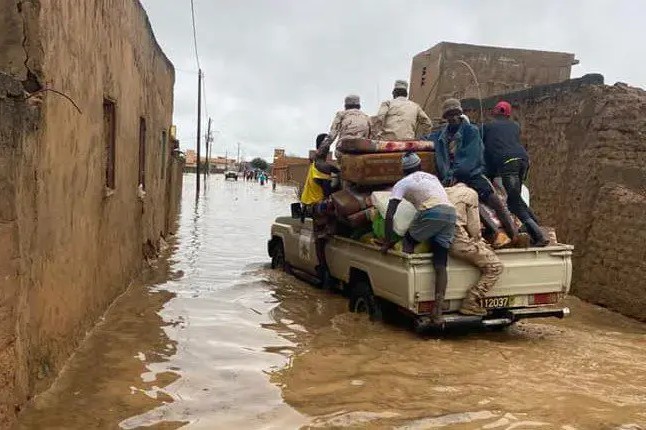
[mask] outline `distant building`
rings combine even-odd
[[[209,159],[209,164],[211,167],[211,169],[219,172],[223,172],[227,170],[238,170],[236,167],[236,160],[234,159],[222,157],[217,157]]]
[[[218,157],[213,157],[209,159],[209,165],[211,172],[216,173],[221,173],[227,170],[237,170],[236,164],[236,160],[232,158]],[[185,151],[186,160],[185,171],[189,172],[193,172],[196,170],[197,160],[197,156],[196,151],[192,149],[189,149]],[[206,160],[206,157],[201,157],[202,163],[204,164]]]
[[[494,96],[539,85],[563,82],[570,78],[571,67],[578,63],[574,54],[568,53],[471,45],[446,42],[442,42],[427,50],[418,54],[413,58],[410,81],[410,98],[422,106],[431,118],[441,118],[441,106],[444,100],[452,97],[460,99]],[[474,71],[477,83],[469,68]]]
[[[298,185],[304,183],[307,172],[310,162],[310,158],[295,157],[291,156],[285,156],[285,149],[275,149],[271,172],[277,183]]]
[[[190,167],[195,167],[197,163],[197,155],[195,150],[190,149],[185,151],[186,161],[186,165],[187,167],[192,166]]]
[[[271,169],[272,174],[275,178],[276,182],[282,184],[289,184],[299,186],[304,184],[308,169],[312,159],[314,159],[316,151],[314,150],[310,150],[307,158],[291,156],[287,156],[284,149],[274,149],[274,158]],[[328,156],[328,160],[332,161],[332,155],[331,152]]]

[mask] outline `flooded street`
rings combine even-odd
[[[646,429],[646,326],[606,310],[570,299],[573,316],[567,320],[545,320],[523,323],[505,332],[481,332],[421,338],[399,325],[370,323],[367,318],[349,313],[343,296],[322,292],[287,275],[269,270],[266,243],[272,218],[287,213],[296,193],[290,188],[261,187],[257,183],[225,182],[220,175],[210,177],[204,197],[195,203],[194,175],[187,175],[185,181],[179,229],[168,255],[119,298],[68,364],[54,385],[21,415],[19,429],[155,428],[240,429],[337,428],[466,429]]]

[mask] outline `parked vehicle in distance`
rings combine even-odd
[[[232,171],[227,171],[224,173],[225,179],[226,180],[231,179],[238,180],[238,172]]]

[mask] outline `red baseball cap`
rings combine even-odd
[[[509,102],[505,101],[499,101],[495,106],[492,111],[494,115],[502,115],[507,117],[511,117],[512,108],[511,104]]]

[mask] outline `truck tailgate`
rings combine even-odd
[[[392,251],[383,256],[376,247],[341,237],[334,237],[329,243],[326,252],[331,273],[334,277],[348,283],[352,270],[358,270],[365,273],[369,278],[374,294],[417,313],[427,312],[434,298],[434,272],[431,261],[432,254],[408,254]],[[502,275],[494,288],[488,293],[487,297],[509,297],[500,303],[496,300],[485,306],[511,308],[553,303],[569,292],[572,269],[571,259],[573,246],[560,244],[543,248],[510,249],[496,251],[504,266]],[[474,265],[450,257],[448,268],[448,283],[445,304],[449,311],[457,310],[468,289],[478,281],[481,272]],[[541,304],[537,299],[545,298]]]
[[[573,247],[568,245],[557,245],[543,248],[511,249],[496,251],[504,266],[502,275],[493,289],[488,293],[487,297],[517,296],[516,304],[512,301],[509,306],[526,306],[533,303],[527,303],[526,298],[531,295],[551,293],[561,293],[565,294],[569,291],[572,270],[571,259]],[[468,289],[478,281],[479,271],[469,263],[454,259],[449,260],[449,283],[447,288],[446,299],[451,300],[464,298]],[[434,272],[430,265],[418,260],[413,262],[416,295],[417,301],[433,301],[431,287],[434,277]]]

